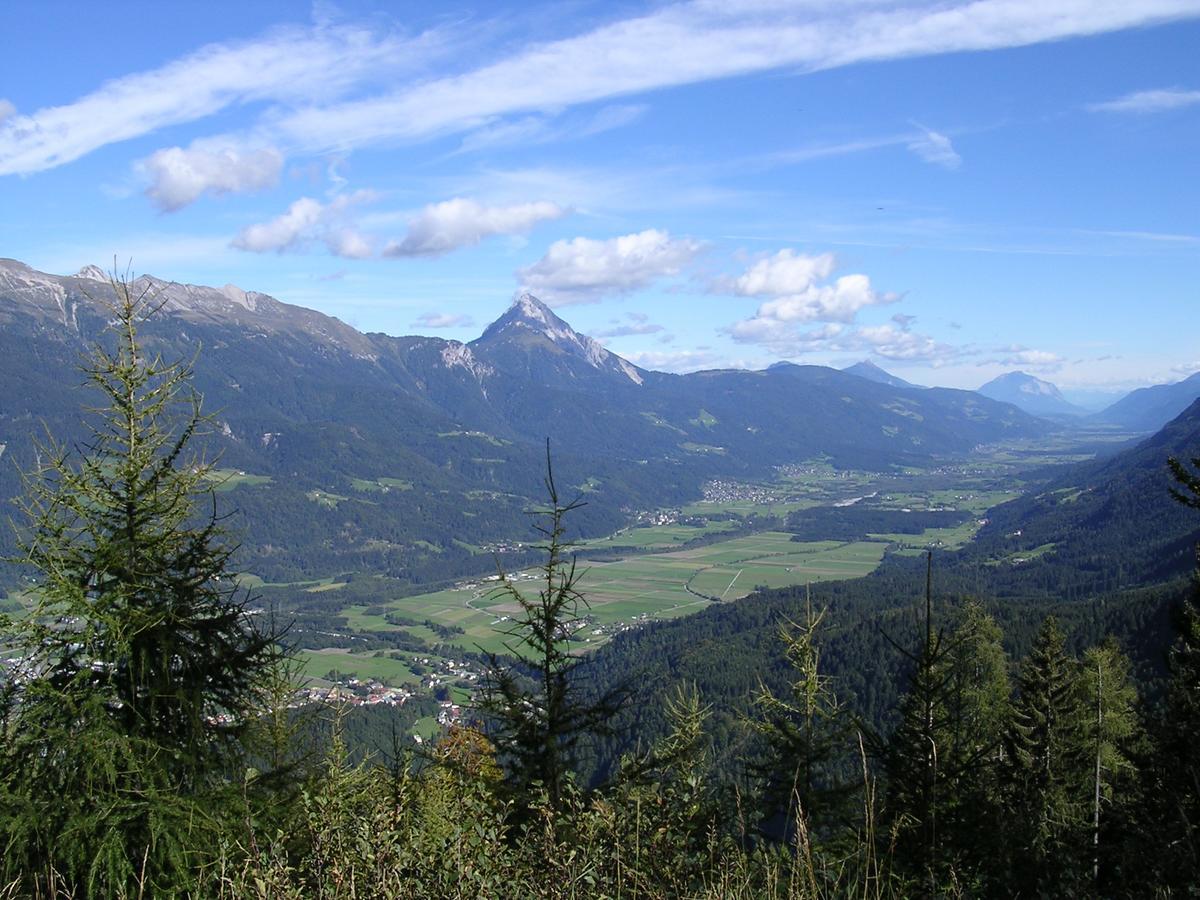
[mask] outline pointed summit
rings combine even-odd
[[[540,300],[528,292],[521,292],[514,299],[507,311],[489,326],[470,346],[493,357],[504,356],[508,357],[532,355],[542,350],[547,357],[558,357],[584,362],[588,368],[601,372],[617,374],[639,385],[643,383],[643,375],[637,367],[607,350],[595,339],[577,332]],[[568,364],[563,370],[573,378],[588,374],[580,367]]]
[[[1033,415],[1080,415],[1084,411],[1065,400],[1055,385],[1024,372],[1014,371],[997,377],[978,388],[979,393],[992,399],[1010,403]]]
[[[82,279],[100,282],[106,284],[110,283],[110,276],[104,269],[94,264],[89,264],[79,270],[74,277]]]
[[[866,359],[845,368],[841,371],[872,381],[900,388],[913,388],[918,387],[886,371],[868,359]]]

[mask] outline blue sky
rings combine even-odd
[[[865,357],[917,383],[970,387],[1020,367],[1083,395],[1175,380],[1200,369],[1200,0],[979,0],[973,3],[873,0],[518,3],[69,3],[47,0],[0,9],[7,41],[0,63],[0,253],[56,274],[130,258],[136,271],[185,282],[239,285],[335,315],[363,330],[472,339],[524,287],[556,307],[566,319],[641,366],[676,371],[726,365],[761,367],[781,359],[841,366]]]

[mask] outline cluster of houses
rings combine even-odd
[[[380,705],[401,706],[413,696],[413,692],[404,688],[389,687],[374,679],[360,679],[351,677],[326,687],[311,685],[298,690],[289,707],[297,708],[316,703],[335,705],[364,706]]]

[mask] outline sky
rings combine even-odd
[[[276,2],[41,2],[0,4],[5,51],[0,57],[0,254],[63,275],[93,263],[195,284],[234,284],[336,316],[361,330],[472,340],[525,289],[613,351],[646,368],[682,372],[724,366],[760,368],[781,360],[841,367],[865,358],[914,383],[971,388],[1014,368],[1051,380],[1082,403],[1200,372],[1200,0],[727,0],[522,3]]]

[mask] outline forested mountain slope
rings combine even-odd
[[[169,359],[195,359],[195,382],[214,421],[208,444],[229,474],[226,500],[242,514],[231,523],[244,532],[242,566],[273,581],[368,569],[418,584],[492,566],[486,547],[527,536],[525,511],[540,496],[545,439],[551,437],[561,484],[589,490],[588,503],[573,525],[586,534],[612,531],[629,512],[693,499],[711,477],[765,473],[772,466],[823,456],[838,466],[884,468],[968,453],[979,443],[1044,434],[1045,423],[968,391],[903,391],[822,367],[778,366],[764,372],[716,371],[674,376],[639,369],[573,329],[537,299],[524,294],[470,345],[436,338],[364,334],[333,318],[229,285],[219,289],[142,278],[134,286],[161,299],[162,311],[142,329],[147,347]],[[81,390],[77,366],[90,341],[103,339],[110,286],[94,266],[74,276],[47,275],[12,260],[0,260],[0,444],[0,492],[11,497],[19,493],[19,472],[34,464],[33,437],[47,432],[69,442],[82,438],[79,410],[94,401]]]
[[[1150,684],[1162,674],[1170,628],[1170,608],[1188,589],[1200,535],[1200,515],[1172,500],[1167,458],[1200,455],[1200,400],[1159,433],[1112,458],[1070,467],[1044,489],[995,508],[977,539],[958,552],[934,552],[932,569],[936,615],[944,625],[968,596],[982,599],[1002,626],[1013,657],[1024,655],[1042,618],[1051,613],[1059,617],[1079,647],[1115,635]],[[730,773],[736,769],[742,720],[760,683],[781,694],[794,674],[784,659],[778,632],[783,623],[803,620],[808,600],[804,587],[759,592],[734,603],[716,604],[693,616],[622,635],[594,655],[589,673],[597,687],[628,679],[639,686],[638,700],[622,716],[618,737],[598,742],[593,766],[602,773],[633,746],[629,734],[646,743],[664,732],[663,702],[679,685],[695,684],[712,707],[711,726],[714,751]],[[866,578],[814,586],[812,606],[830,609],[821,643],[822,665],[842,699],[871,727],[885,727],[905,682],[910,664],[894,644],[913,647],[918,636],[916,610],[925,587],[925,559],[890,555],[876,572]]]

